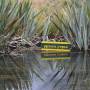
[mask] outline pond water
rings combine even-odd
[[[40,53],[27,51],[19,55],[5,55],[1,54],[0,57],[0,90],[90,90],[90,57],[89,53],[85,52],[87,53],[56,53],[52,54],[48,53],[43,53],[45,54]]]

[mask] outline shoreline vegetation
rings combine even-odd
[[[81,2],[80,4],[81,0],[78,2],[74,0],[64,0],[62,5],[61,6],[63,7],[57,7],[61,9],[57,9],[54,4],[53,7],[50,9],[49,10],[54,12],[50,12],[50,15],[49,13],[47,5],[46,4],[46,8],[42,9],[37,12],[33,9],[31,1],[27,0],[27,1],[18,2],[16,1],[12,2],[11,0],[0,0],[0,54],[3,53],[7,53],[9,54],[13,52],[19,52],[19,53],[25,50],[32,50],[40,51],[41,47],[41,42],[44,41],[61,42],[63,41],[70,42],[72,46],[71,51],[71,52],[78,51],[76,52],[82,51],[82,52],[90,50],[90,13],[87,1]]]

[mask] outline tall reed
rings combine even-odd
[[[84,2],[80,3],[73,0],[72,0],[69,2],[66,0],[65,4],[62,9],[62,12],[58,13],[60,14],[56,13],[54,15],[55,17],[59,23],[58,23],[53,20],[52,21],[54,25],[58,28],[63,35],[67,41],[71,42],[72,46],[77,48],[81,50],[82,49],[87,50],[89,45],[90,31],[89,32],[90,26],[90,22],[87,10],[88,10],[88,7],[86,2]]]

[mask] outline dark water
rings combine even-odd
[[[65,54],[65,56],[64,57],[64,53],[60,54],[56,53],[50,55],[52,56],[47,55],[39,54],[41,53],[29,52],[25,52],[25,53],[18,55],[0,55],[0,90],[90,90],[90,57],[89,53],[77,53]],[[49,59],[49,60],[46,59],[50,58]],[[54,54],[54,58],[53,56]],[[56,54],[56,58],[55,56]]]

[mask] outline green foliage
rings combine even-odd
[[[0,46],[5,46],[7,42],[14,34],[19,26],[18,27],[19,22],[21,19],[22,18],[18,19],[18,14],[19,8],[18,4],[15,3],[14,7],[11,3],[11,1],[7,0],[7,3],[6,0],[0,0]]]
[[[42,12],[36,13],[34,12],[31,6],[32,6],[32,5],[29,0],[22,3],[18,3],[17,1],[13,1],[13,2],[10,0],[5,1],[7,0],[0,0],[0,47],[3,47],[3,49],[5,48],[6,50],[6,45],[7,47],[9,41],[15,36],[21,36],[23,39],[30,40],[36,32],[37,30],[37,23],[39,22],[36,22],[36,17]]]
[[[85,51],[86,50],[88,49],[90,34],[90,30],[89,32],[90,26],[90,22],[89,17],[87,11],[87,3],[85,2],[79,3],[75,1],[67,2],[66,0],[66,3],[64,7],[62,8],[62,12],[60,14],[56,13],[54,14],[56,19],[60,22],[58,23],[53,20],[52,21],[55,26],[61,31],[66,40],[72,43],[73,47],[79,48],[81,51],[82,47]]]

